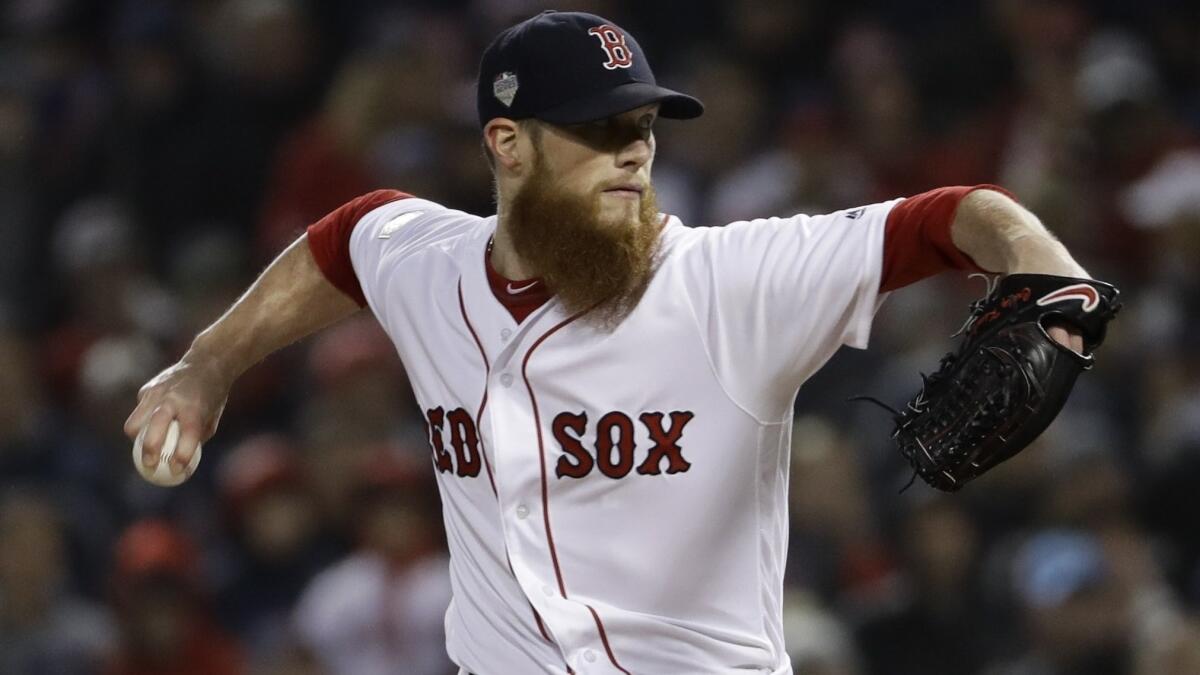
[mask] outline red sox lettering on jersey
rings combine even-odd
[[[448,413],[441,407],[426,410],[426,426],[435,468],[440,472],[456,471],[459,477],[475,477],[479,475],[481,465],[479,449],[479,441],[475,423],[469,412],[462,408],[455,408]],[[444,432],[448,425],[451,443],[456,461],[452,458],[446,447]]]
[[[555,417],[552,426],[553,434],[564,454],[557,461],[555,471],[557,477],[584,478],[596,467],[605,476],[615,479],[624,478],[634,468],[634,423],[627,414],[614,410],[600,417],[595,428],[594,455],[583,446],[582,437],[586,431],[588,419],[586,413],[573,414],[564,412]],[[644,459],[637,467],[637,475],[659,475],[666,460],[666,473],[671,474],[687,471],[691,465],[683,457],[679,443],[685,426],[694,417],[693,412],[671,412],[672,426],[667,430],[663,429],[663,412],[644,412],[639,418],[646,428],[653,443]]]
[[[629,416],[614,410],[600,417],[595,431],[594,454],[583,446],[583,437],[586,431],[588,418],[585,412],[575,414],[564,412],[556,416],[552,424],[553,435],[563,455],[558,459],[555,470],[556,477],[583,478],[596,467],[606,476],[616,479],[625,477],[633,467],[635,446],[633,423]],[[439,407],[426,410],[426,425],[435,468],[440,472],[452,472],[461,477],[478,477],[480,472],[479,445],[475,422],[465,409],[457,408],[447,413]],[[664,412],[647,412],[638,416],[653,442],[636,472],[642,475],[659,475],[663,469],[669,474],[686,471],[691,464],[683,458],[680,443],[683,430],[694,414],[686,411],[670,412],[670,426],[664,429]],[[448,425],[453,456],[446,448],[445,432]]]
[[[614,328],[605,329],[566,311],[552,298],[519,321],[498,298],[523,296],[489,280],[485,250],[497,222],[394,193],[391,200],[366,198],[347,210],[356,222],[347,244],[356,287],[397,346],[425,418],[432,461],[443,502],[455,597],[446,616],[450,657],[468,672],[499,673],[548,673],[713,673],[752,665],[760,672],[790,673],[780,621],[787,518],[786,498],[792,406],[798,385],[844,343],[863,347],[879,298],[885,220],[894,202],[870,206],[850,218],[848,212],[734,223],[722,228],[687,228],[675,217],[665,217],[658,266],[637,307]]]

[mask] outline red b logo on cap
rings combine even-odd
[[[599,38],[602,46],[609,59],[602,65],[610,71],[618,68],[629,68],[632,64],[632,54],[626,44],[624,35],[613,26],[605,24],[589,29],[588,34]]]

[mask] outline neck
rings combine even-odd
[[[494,269],[505,278],[515,280],[531,279],[538,276],[537,271],[524,261],[517,252],[510,237],[505,209],[498,209],[497,226],[490,255],[490,260]]]

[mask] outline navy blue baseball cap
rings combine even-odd
[[[588,13],[547,11],[504,30],[489,46],[482,56],[477,85],[477,108],[481,127],[498,116],[513,119],[534,118],[557,124],[575,124],[602,119],[652,103],[660,103],[659,117],[687,120],[701,115],[705,107],[696,98],[659,86],[641,49],[633,37],[610,21]]]

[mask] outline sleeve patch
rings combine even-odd
[[[328,281],[351,298],[362,307],[366,306],[366,300],[352,264],[350,254],[350,236],[358,222],[370,212],[382,206],[412,196],[396,190],[377,190],[351,200],[307,228],[307,241],[315,261]],[[389,223],[388,236],[402,225]]]

